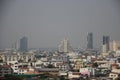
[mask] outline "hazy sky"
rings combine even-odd
[[[110,35],[112,40],[120,40],[120,1],[118,0],[1,0],[0,4],[2,4],[0,10],[1,11],[0,15],[0,48],[11,47],[11,45],[24,36],[27,36],[29,41],[29,48],[34,48],[57,47],[61,40],[62,40],[67,37],[68,39],[69,37],[70,42],[73,47],[86,47],[86,40],[87,32],[93,32],[94,38],[94,43],[95,47],[100,46],[101,44],[103,34],[104,35]]]

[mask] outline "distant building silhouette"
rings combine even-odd
[[[88,33],[87,36],[87,49],[93,49],[93,33]]]
[[[28,38],[26,37],[22,37],[20,40],[20,51],[24,52],[27,51],[28,47]]]
[[[12,48],[16,50],[17,52],[20,48],[20,41],[18,40],[16,40],[15,43],[14,43]]]
[[[110,37],[108,36],[103,36],[103,52],[108,52],[109,50],[109,48],[110,44],[109,46],[110,41]]]

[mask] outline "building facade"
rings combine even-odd
[[[3,62],[14,61],[21,61],[25,62],[34,61],[35,59],[35,54],[33,53],[20,53],[22,54],[17,53],[15,54],[0,54],[1,59]]]
[[[26,37],[22,37],[20,40],[20,51],[25,52],[27,51],[28,47],[28,38]]]
[[[108,52],[109,50],[110,37],[108,36],[103,36],[103,41],[102,48],[104,53]]]
[[[73,51],[72,47],[71,47],[68,39],[64,39],[63,42],[62,40],[59,46],[59,52],[68,53]]]
[[[120,50],[120,41],[112,40],[114,41],[110,42],[110,49],[111,51],[115,51]]]
[[[0,65],[0,78],[2,76],[3,77],[7,74],[12,74],[13,72],[12,68],[10,66],[6,65],[2,65],[1,67]]]
[[[88,33],[87,36],[87,49],[93,49],[93,33]]]

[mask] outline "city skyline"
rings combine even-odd
[[[119,34],[120,26],[119,21],[120,23],[120,18],[119,13],[120,15],[119,5],[120,1],[116,0],[79,0],[81,1],[75,0],[77,1],[69,0],[64,1],[60,0],[59,1],[53,0],[50,1],[48,0],[41,1],[37,0],[34,1],[30,0],[21,0],[9,1],[5,0],[0,2],[0,3],[4,5],[0,5],[1,9],[0,9],[2,13],[1,12],[0,18],[1,16],[0,23],[0,48],[10,48],[12,44],[14,44],[18,39],[19,41],[20,37],[27,36],[29,40],[28,47],[31,48],[39,48],[54,47],[56,48],[59,44],[59,42],[65,38],[69,38],[71,44],[73,48],[86,48],[87,42],[87,32],[92,32],[93,34],[94,39],[93,41],[94,45],[92,46],[99,48],[102,44],[102,35],[106,35],[110,36],[111,40],[120,40]]]

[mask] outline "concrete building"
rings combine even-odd
[[[57,68],[43,68],[41,69],[40,69],[35,70],[39,72],[39,74],[43,74],[48,73],[54,75],[58,75],[59,73],[59,69]]]
[[[81,74],[90,76],[90,72],[89,68],[80,68],[79,71]]]
[[[18,61],[8,61],[7,64],[10,65],[13,70],[13,73],[18,73],[19,72],[18,65],[19,67]]]
[[[111,51],[115,51],[120,50],[120,41],[118,41],[112,40],[114,41],[110,42],[110,49]]]
[[[116,55],[114,56],[119,57],[120,57],[120,50],[116,50]]]
[[[79,79],[81,77],[81,73],[79,72],[69,72],[68,75],[68,77],[70,80],[75,79]]]
[[[80,70],[78,69],[83,68],[83,63],[82,59],[78,59],[75,63],[75,67],[73,68],[76,70]]]
[[[111,73],[109,74],[109,78],[112,78],[114,80],[119,77],[120,77],[120,69],[112,69]]]
[[[2,65],[1,67],[0,65],[0,76],[4,77],[6,74],[12,74],[13,72],[12,68],[10,66],[6,65]]]
[[[69,64],[64,62],[56,62],[55,67],[59,69],[61,70],[59,71],[69,71]]]
[[[119,76],[120,78],[120,74],[118,73],[111,72],[109,75],[109,78],[113,78],[111,79],[114,80],[118,78]]]
[[[37,60],[35,63],[35,68],[39,68],[37,69],[42,68],[43,63],[44,64],[41,60]]]
[[[25,52],[28,50],[28,38],[26,37],[22,37],[20,40],[20,51]]]
[[[2,53],[4,54],[0,54],[1,59],[2,57],[3,62],[14,61],[21,61],[22,60],[24,62],[34,61],[35,57],[35,54],[33,53],[17,53],[13,54],[13,53],[10,54],[6,53]]]
[[[103,36],[103,39],[102,50],[103,53],[107,53],[109,50],[110,37],[108,36]]]
[[[73,52],[73,50],[70,44],[68,39],[64,39],[63,42],[62,40],[59,46],[59,52],[67,53],[72,52]]]
[[[88,33],[87,36],[87,49],[93,49],[93,33]]]

